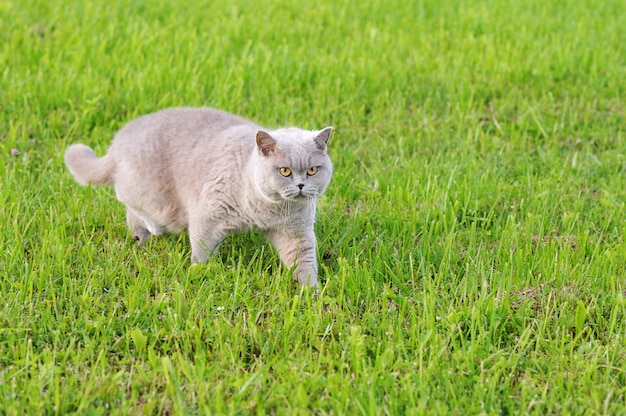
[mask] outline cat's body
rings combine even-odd
[[[212,109],[174,108],[143,116],[129,123],[117,133],[106,155],[98,159],[89,147],[79,144],[70,146],[65,153],[66,165],[80,184],[112,185],[119,200],[127,206],[127,222],[135,239],[142,241],[166,231],[179,232],[188,228],[192,250],[192,262],[204,262],[230,232],[257,230],[263,232],[277,249],[283,262],[289,266],[295,265],[294,278],[302,284],[317,285],[317,267],[314,229],[316,198],[323,193],[330,181],[332,166],[325,148],[332,129],[309,131],[293,128],[268,131],[249,121],[227,113]]]

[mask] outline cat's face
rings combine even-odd
[[[275,131],[271,135],[262,131],[257,132],[257,145],[259,156],[256,168],[256,182],[260,191],[268,198],[277,202],[282,200],[291,201],[303,201],[317,198],[325,191],[330,181],[332,170],[332,165],[326,150],[328,140],[331,132],[331,127],[320,131],[308,131],[297,129],[283,129]]]

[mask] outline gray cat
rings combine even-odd
[[[326,150],[332,128],[315,131],[287,128],[270,131],[242,118],[214,109],[174,108],[143,116],[129,123],[117,133],[106,155],[98,159],[91,148],[81,144],[70,145],[65,154],[65,162],[76,181],[83,185],[113,185],[118,199],[127,206],[127,223],[135,240],[142,241],[165,232],[179,232],[188,227],[192,251],[192,262],[205,262],[230,232],[260,230],[273,243],[284,263],[290,267],[295,265],[294,278],[302,285],[317,286],[316,238],[314,232],[316,200],[326,189],[331,179],[332,165]]]

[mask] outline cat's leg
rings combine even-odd
[[[269,231],[265,233],[267,237],[277,249],[282,261],[289,267],[295,266],[293,277],[296,280],[302,285],[317,286],[318,282],[317,277],[316,238],[312,227],[307,229],[295,230],[277,230]]]
[[[134,240],[141,242],[148,240],[151,236],[151,234],[144,222],[136,213],[134,210],[127,206],[127,210],[126,221],[129,228],[130,228],[131,234]]]
[[[216,228],[205,222],[190,222],[189,227],[189,236],[192,250],[191,255],[191,259],[192,263],[206,263],[208,259],[209,255],[215,254],[221,242],[225,236],[224,234],[219,232]]]

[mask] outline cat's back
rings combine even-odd
[[[223,111],[211,108],[201,108],[181,107],[166,109],[142,116],[128,123],[117,133],[114,142],[124,142],[129,141],[137,143],[139,141],[168,141],[175,140],[179,142],[202,138],[210,139],[229,129],[246,127],[250,129],[258,129],[256,125],[248,120]]]

